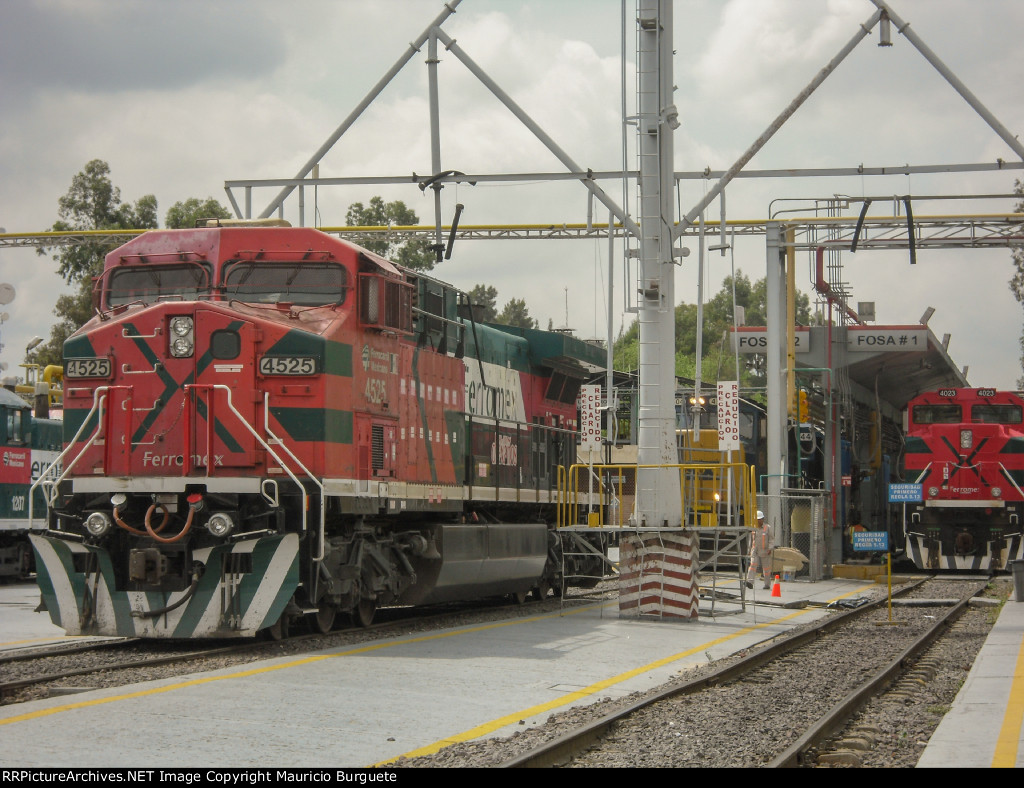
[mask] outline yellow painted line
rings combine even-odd
[[[34,638],[10,641],[0,643],[0,648],[16,645],[20,645],[45,642],[56,642],[73,639],[78,640],[81,638],[63,635],[59,636],[56,635],[51,637]]]
[[[392,647],[436,640],[536,621],[559,616],[576,614],[599,607],[593,605],[568,610],[558,614],[521,618],[474,627],[465,628],[412,638],[374,643],[341,652],[319,655],[224,675],[201,677],[164,686],[102,698],[61,705],[0,719],[0,726],[37,719],[69,711],[160,694],[219,681],[248,677],[301,666],[333,658],[363,654]]]
[[[755,631],[787,621],[809,612],[813,608],[804,608],[771,621],[750,626],[729,635],[720,637],[674,655],[657,660],[648,664],[590,685],[577,691],[545,703],[512,713],[396,757],[372,765],[381,766],[391,764],[401,758],[411,758],[433,754],[450,745],[479,738],[526,718],[568,705],[649,671],[667,665]],[[836,597],[833,601],[857,594],[874,587],[873,584]]]
[[[997,740],[991,768],[1015,768],[1022,725],[1024,721],[1024,640],[1018,648],[1018,655],[1003,721]]]
[[[310,664],[335,658],[369,653],[393,647],[437,640],[569,615],[574,615],[606,605],[591,605],[542,616],[527,617],[400,640],[373,643],[340,652],[314,656],[223,675],[201,677],[153,688],[56,706],[0,719],[0,726],[39,719],[66,712],[151,696],[225,680],[245,678]],[[572,703],[644,672],[673,662],[690,655],[756,630],[805,614],[809,609],[805,608],[772,621],[763,623],[711,641],[689,650],[608,679],[548,703],[506,716],[406,754],[404,758],[430,754],[454,743],[479,737],[531,715]],[[836,599],[860,593],[861,589],[840,596]]]

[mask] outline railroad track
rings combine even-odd
[[[111,638],[100,641],[88,640],[81,642],[67,641],[7,650],[0,654],[0,670],[11,664],[42,658],[56,656],[67,656],[104,650],[124,648],[126,644],[138,641],[128,638]]]
[[[886,597],[821,621],[803,631],[744,656],[697,679],[673,684],[497,765],[507,768],[566,766],[584,767],[633,766],[752,766],[784,767],[817,765],[829,740],[870,700],[899,680],[929,647],[964,613],[971,598],[985,587],[985,582],[964,582],[960,598],[926,608],[900,607],[888,610]],[[896,598],[926,591],[928,579],[893,592]]]

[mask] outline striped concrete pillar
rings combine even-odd
[[[679,530],[665,530],[624,535],[620,538],[619,583],[619,611],[622,618],[649,616],[679,618],[697,618],[699,605],[697,573],[694,569],[698,546],[696,535]]]

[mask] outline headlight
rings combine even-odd
[[[232,517],[226,513],[214,513],[207,522],[206,526],[212,535],[219,537],[226,536],[234,527],[234,523]]]
[[[1001,497],[1001,488],[999,487],[993,487],[991,491],[993,496],[993,497],[997,498]]]
[[[191,316],[177,316],[170,319],[170,332],[171,336],[170,351],[172,356],[182,358],[192,356],[194,344],[194,322]]]
[[[929,497],[933,498],[938,496],[939,491],[937,487],[931,486],[928,490]]]
[[[172,352],[175,357],[187,357],[191,354],[193,345],[189,339],[177,338],[172,343]]]
[[[960,432],[960,448],[966,450],[972,448],[973,444],[973,435],[972,430],[965,429]]]
[[[104,512],[92,512],[86,519],[84,524],[89,533],[94,536],[101,536],[107,532],[112,525],[111,517]]]
[[[193,330],[193,321],[191,317],[183,316],[172,318],[171,323],[170,323],[172,332],[176,335],[182,337],[190,334]]]

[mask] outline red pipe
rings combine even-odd
[[[840,295],[833,290],[829,284],[824,278],[824,261],[823,257],[825,249],[824,245],[816,248],[816,276],[815,287],[818,292],[826,297],[830,302],[830,319],[831,317],[831,300],[841,304],[849,317],[857,324],[863,324],[858,314],[848,306],[844,302]]]
[[[833,368],[832,353],[832,309],[834,301],[840,303],[848,314],[856,323],[861,324],[859,316],[851,309],[843,303],[839,296],[824,279],[824,246],[819,246],[816,251],[816,274],[815,289],[826,298],[828,311],[828,342],[827,363],[829,374],[829,385],[830,415],[833,428],[833,436],[831,448],[830,469],[832,480],[831,499],[833,528],[838,528],[838,498],[836,482],[836,445],[841,436],[835,435],[836,415],[836,410],[832,393],[832,372]]]

